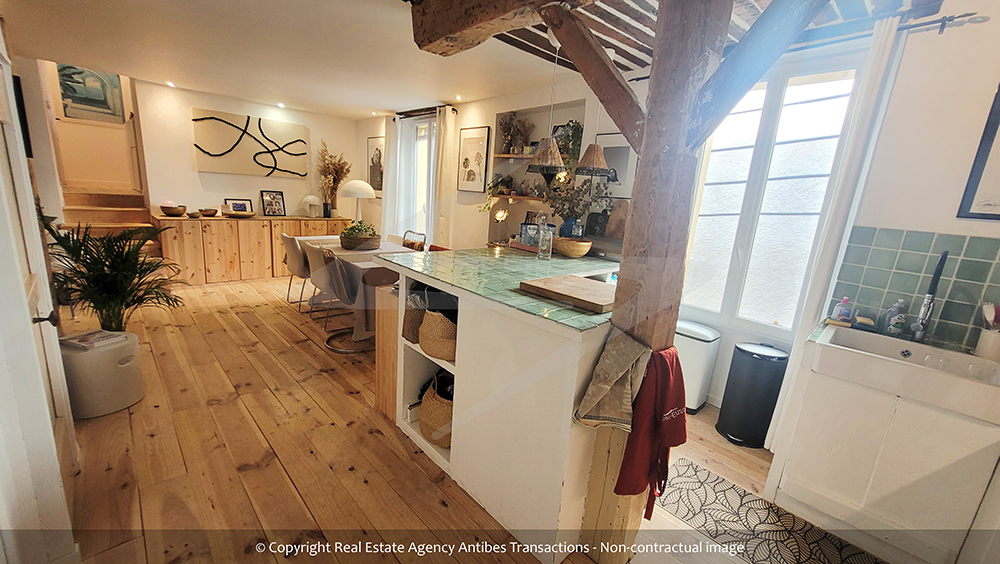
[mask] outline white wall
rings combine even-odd
[[[331,153],[342,154],[353,165],[350,178],[363,178],[364,152],[358,146],[358,121],[304,112],[221,96],[191,91],[137,81],[137,93],[148,178],[150,203],[155,213],[163,200],[172,200],[191,209],[220,206],[225,198],[246,198],[254,201],[254,211],[260,210],[260,190],[283,190],[287,214],[304,213],[300,208],[301,199],[309,194],[320,195],[317,188],[318,176],[315,172],[315,156],[321,140],[325,140]],[[253,116],[305,125],[309,130],[308,178],[272,178],[244,175],[201,173],[194,169],[194,144],[191,108],[200,108]],[[355,216],[355,199],[337,199],[340,216],[351,217]]]
[[[941,36],[934,30],[909,34],[900,70],[890,101],[856,223],[858,225],[993,237],[1000,235],[1000,223],[956,218],[958,209],[1000,76],[1000,7],[995,0],[951,0],[944,4],[944,14],[976,13],[992,18],[989,22],[950,28]]]

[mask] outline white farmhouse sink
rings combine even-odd
[[[968,354],[935,348],[927,345],[847,328],[829,326],[817,340],[818,347],[813,366],[815,372],[856,383],[995,424],[1000,426],[1000,364]]]

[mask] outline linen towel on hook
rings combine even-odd
[[[574,415],[574,422],[594,427],[611,426],[630,432],[632,425],[632,406],[644,378],[652,350],[634,339],[616,327],[612,327],[612,331],[606,343],[584,397]]]

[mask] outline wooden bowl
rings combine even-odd
[[[218,210],[214,208],[207,208],[205,209],[200,209],[198,210],[201,214],[202,215],[206,217],[211,217],[215,216],[218,212]]]
[[[380,248],[380,236],[369,237],[365,236],[345,237],[341,236],[340,241],[341,247],[346,250],[374,250]]]
[[[225,217],[234,218],[250,218],[256,215],[256,213],[247,211],[224,211],[222,215]]]
[[[588,240],[564,237],[555,237],[553,244],[553,249],[560,254],[569,258],[580,258],[586,255],[592,247],[593,242]]]
[[[165,215],[171,217],[180,217],[184,215],[186,211],[186,206],[177,206],[173,207],[165,206],[160,206],[161,212]]]

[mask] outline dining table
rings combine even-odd
[[[307,244],[321,248],[326,262],[324,266],[326,277],[331,283],[339,288],[342,292],[334,292],[322,282],[314,280],[314,284],[318,284],[323,291],[332,293],[342,305],[355,311],[353,339],[359,341],[372,337],[375,329],[374,322],[375,286],[394,283],[398,278],[395,273],[373,262],[375,255],[398,253],[414,253],[414,249],[383,240],[377,249],[343,249],[340,245],[340,236],[333,236],[303,236],[295,237],[300,246]],[[310,271],[315,273],[317,269],[308,259],[309,252],[303,252],[303,256]],[[336,258],[348,264],[341,268],[336,268]],[[392,274],[391,280],[383,274]]]
[[[376,254],[380,254],[406,252],[415,252],[413,249],[384,240],[380,240],[380,246],[375,249],[361,249],[347,250],[340,247],[340,237],[335,235],[329,236],[301,236],[295,237],[299,244],[308,243],[321,246],[331,250],[341,259],[351,262],[371,262]]]

